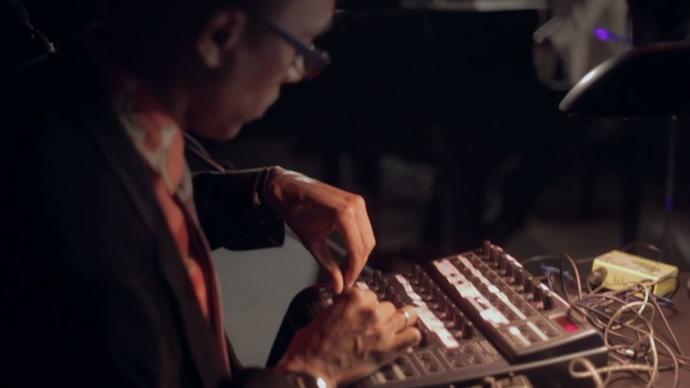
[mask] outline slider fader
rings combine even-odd
[[[561,297],[539,282],[514,258],[498,247],[487,242],[481,249],[435,260],[423,267],[417,266],[407,273],[383,273],[371,270],[365,271],[357,282],[358,287],[370,289],[377,294],[380,300],[387,300],[399,307],[406,305],[417,305],[418,315],[417,325],[423,336],[422,343],[402,354],[391,363],[354,385],[358,387],[390,387],[467,386],[494,381],[516,375],[526,375],[535,387],[579,386],[583,383],[568,380],[567,366],[572,359],[586,357],[596,366],[607,364],[607,351],[600,333],[586,322],[575,321],[568,316],[569,305]],[[309,311],[314,314],[332,302],[332,296],[326,288],[319,288]]]

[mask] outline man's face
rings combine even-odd
[[[302,78],[293,65],[298,57],[297,49],[283,37],[268,28],[260,18],[249,14],[244,34],[219,68],[210,70],[208,82],[204,82],[204,88],[196,93],[198,97],[192,104],[191,124],[194,130],[207,137],[220,140],[229,139],[237,135],[243,125],[261,117],[278,98],[282,84],[299,82]],[[333,14],[335,0],[290,0],[274,15],[263,15],[273,23],[308,45],[320,34],[328,28]]]

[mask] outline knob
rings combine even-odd
[[[428,303],[434,301],[434,296],[436,296],[436,295],[433,288],[429,288],[425,292],[421,294],[422,298],[422,300]]]
[[[493,261],[494,261],[496,257],[497,251],[491,246],[488,250],[486,257]]]
[[[434,284],[433,280],[430,277],[426,272],[422,271],[421,271],[419,275],[420,282],[422,282],[425,284],[429,285]]]
[[[445,322],[446,321],[447,321],[449,316],[451,312],[450,308],[444,303],[439,303],[435,312],[436,316],[441,320]]]
[[[455,330],[452,331],[453,336],[458,339],[462,339],[464,334],[465,326],[467,326],[467,324],[465,320],[460,316],[459,315],[455,315],[453,319],[453,325],[452,325]]]
[[[380,288],[383,289],[389,288],[390,284],[388,279],[386,278],[382,278],[380,281]]]
[[[522,287],[523,283],[523,275],[521,271],[520,270],[516,270],[513,274],[513,278],[515,286],[519,289]]]
[[[501,252],[498,256],[498,267],[501,271],[502,273],[506,273],[507,269],[510,265],[509,261],[508,261],[505,253]]]
[[[539,301],[543,298],[544,294],[543,290],[539,284],[534,284],[533,286],[534,288],[533,293],[533,297],[535,301]]]
[[[402,296],[396,293],[397,294],[393,294],[393,296],[390,301],[396,308],[400,308],[404,305],[403,301]]]
[[[529,277],[524,277],[523,280],[524,293],[529,294],[533,292],[534,288],[533,280]]]
[[[483,242],[482,253],[482,257],[484,258],[488,258],[493,250],[492,243],[491,245],[490,241],[485,241]]]
[[[383,278],[383,275],[381,271],[377,270],[376,269],[373,273],[372,278],[373,278],[373,282],[377,284],[381,282]]]
[[[473,337],[473,326],[470,324],[468,323],[464,325],[462,329],[462,338],[465,339],[469,339]]]
[[[505,264],[504,273],[505,277],[510,278],[512,278],[513,272],[513,268],[514,270],[512,263],[509,263],[506,259]]]

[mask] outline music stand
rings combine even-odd
[[[571,90],[562,101],[559,107],[563,112],[584,116],[634,118],[659,117],[690,114],[690,43],[663,43],[633,49],[598,66],[582,78]]]
[[[559,105],[560,110],[573,115],[630,119],[659,118],[669,118],[667,166],[665,205],[667,217],[662,234],[662,243],[666,244],[673,207],[675,179],[675,147],[679,116],[687,116],[690,112],[690,43],[662,43],[636,48],[603,63],[591,71],[573,87]],[[624,214],[623,217],[632,217],[636,232],[638,216]],[[624,224],[624,236],[631,225]],[[628,236],[633,234],[628,230]],[[631,207],[637,211],[636,206]]]

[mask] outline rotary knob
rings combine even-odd
[[[534,287],[533,293],[533,297],[535,301],[539,301],[543,299],[544,293],[543,289],[542,289],[540,284],[533,284],[533,289]]]
[[[468,321],[464,326],[463,324],[462,333],[462,338],[464,339],[468,339],[472,338],[474,333],[473,328],[473,327]]]
[[[533,279],[530,277],[525,276],[523,280],[523,286],[525,295],[526,294],[531,294],[534,290],[534,286]]]
[[[485,241],[483,242],[482,251],[482,257],[484,258],[488,258],[490,255],[493,247],[489,241]]]
[[[515,270],[513,274],[513,278],[516,289],[521,290],[523,285],[523,276],[522,271],[518,270]]]
[[[514,268],[512,263],[509,263],[506,259],[505,263],[505,267],[504,272],[505,277],[509,279],[512,279]]]

